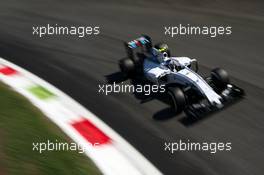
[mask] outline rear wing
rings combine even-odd
[[[127,54],[129,58],[133,59],[134,57],[134,53],[136,52],[145,53],[143,52],[151,53],[152,47],[152,42],[150,37],[146,35],[142,35],[142,36],[136,39],[129,42],[126,42],[124,43]]]

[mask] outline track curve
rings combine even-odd
[[[146,1],[119,1],[86,1],[82,0],[72,1],[48,0],[36,2],[32,0],[23,1],[11,0],[7,2],[1,2],[0,11],[1,21],[0,38],[0,55],[40,76],[68,94],[93,112],[125,138],[165,174],[204,175],[263,174],[264,140],[263,136],[264,126],[263,114],[264,110],[264,79],[263,58],[264,22],[263,11],[264,3],[260,1],[245,2],[241,1],[238,9],[236,0],[228,3],[224,1],[211,3],[205,0],[200,3],[191,0],[191,3],[155,0],[150,3]],[[122,40],[129,40],[142,33],[147,33],[156,41],[166,41],[175,55],[189,56],[198,59],[201,65],[202,71],[209,71],[212,67],[219,66],[225,68],[232,76],[232,80],[240,86],[244,88],[247,94],[246,98],[238,103],[191,126],[185,126],[180,121],[181,116],[174,117],[166,120],[154,120],[153,115],[168,113],[162,111],[167,106],[156,99],[142,104],[131,94],[118,94],[106,96],[98,93],[98,84],[106,82],[106,76],[118,70],[117,61],[124,56]],[[45,23],[67,25],[99,25],[101,29],[101,36],[79,39],[75,37],[58,37],[38,38],[32,35],[32,26],[40,25]],[[164,36],[163,25],[177,25],[178,23],[198,25],[232,25],[233,33],[231,37],[209,38],[201,36],[170,38]],[[197,152],[178,152],[172,155],[164,151],[164,141],[177,141],[189,139],[196,142],[232,141],[232,151],[213,154]]]

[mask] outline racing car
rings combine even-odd
[[[163,43],[152,45],[152,39],[146,35],[142,35],[141,37],[129,42],[125,42],[125,46],[127,57],[120,60],[119,65],[121,72],[126,76],[132,79],[138,77],[142,77],[151,83],[165,86],[166,92],[170,98],[170,103],[176,114],[184,112],[189,116],[197,116],[203,113],[221,109],[230,102],[244,95],[244,91],[240,88],[231,83],[228,74],[224,69],[218,68],[212,69],[209,77],[203,77],[198,74],[198,64],[196,59],[192,59],[188,57],[173,57],[167,44]]]

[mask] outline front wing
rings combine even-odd
[[[244,90],[232,84],[229,84],[225,90],[224,90],[219,94],[222,98],[222,107],[217,107],[211,104],[205,99],[203,99],[197,103],[191,104],[188,105],[184,111],[187,116],[187,117],[191,117],[198,118],[203,117],[214,112],[221,110],[233,104],[243,98],[245,94]]]

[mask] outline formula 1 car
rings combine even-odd
[[[211,71],[211,76],[203,78],[198,73],[198,65],[196,59],[192,59],[187,57],[172,57],[169,49],[167,45],[162,43],[156,44],[153,48],[151,39],[149,36],[143,35],[141,37],[129,42],[125,42],[125,46],[127,54],[127,58],[121,59],[119,62],[119,66],[123,74],[130,78],[143,77],[153,84],[161,85],[165,85],[165,89],[171,100],[171,104],[177,114],[178,114],[184,111],[188,116],[197,116],[203,113],[220,109],[224,107],[227,103],[244,95],[244,91],[240,88],[230,83],[229,77],[226,71],[220,68],[216,68]]]

